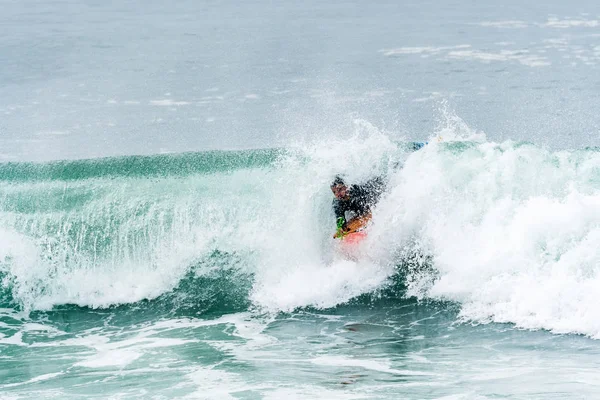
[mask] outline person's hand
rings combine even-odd
[[[340,229],[339,228],[333,236],[333,238],[337,239],[338,238],[342,238],[348,233],[347,230]]]

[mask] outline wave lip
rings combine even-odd
[[[283,149],[257,149],[255,150],[221,151],[195,152],[175,154],[164,154],[145,156],[131,156],[69,161],[56,161],[43,163],[25,162],[16,162],[0,163],[0,182],[64,181],[73,181],[97,178],[121,178],[125,177],[134,178],[177,176],[187,176],[193,174],[207,174],[234,170],[238,169],[268,166],[277,160]]]

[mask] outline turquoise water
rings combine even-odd
[[[492,143],[479,136],[470,141],[432,142],[417,152],[410,143],[391,143],[385,135],[373,130],[356,135],[344,169],[353,180],[375,171],[387,178],[388,188],[377,209],[369,236],[350,259],[337,249],[328,182],[339,165],[334,154],[315,148],[197,153],[45,163],[2,164],[0,208],[1,237],[0,386],[3,398],[386,398],[564,398],[566,392],[577,398],[595,397],[600,328],[595,315],[598,252],[595,239],[600,233],[600,153],[595,149],[553,152],[525,143]]]
[[[503,2],[433,1],[408,2],[335,0],[330,2],[132,1],[123,4],[90,0],[0,1],[0,399],[444,399],[587,399],[599,397],[600,259],[599,45],[600,6],[592,1]],[[364,242],[349,249],[332,238],[335,228],[329,184],[337,173],[356,183],[381,175],[387,183]],[[417,151],[414,142],[429,142]]]

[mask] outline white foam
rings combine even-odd
[[[23,332],[19,331],[9,337],[7,336],[0,336],[0,344],[9,345],[20,346],[25,347],[28,345],[27,344],[23,342],[22,338]]]
[[[87,354],[80,360],[73,365],[88,368],[97,368],[116,367],[123,368],[130,365],[138,359],[158,348],[168,348],[196,342],[196,339],[182,339],[156,336],[174,329],[178,329],[182,327],[212,325],[218,323],[214,321],[191,323],[180,324],[181,321],[165,321],[160,324],[154,324],[137,330],[133,329],[128,332],[131,336],[126,339],[119,339],[116,335],[109,333],[103,335],[99,333],[47,343],[43,342],[33,344],[32,347],[88,347],[93,354]],[[82,358],[81,354],[87,353],[75,353],[74,357]]]
[[[178,101],[171,99],[162,99],[160,100],[151,100],[148,104],[155,106],[176,106],[187,105],[191,104],[190,102],[186,101]]]
[[[376,265],[365,262],[360,263],[348,260],[339,260],[326,267],[322,263],[287,265],[280,270],[261,271],[258,275],[258,282],[251,297],[253,301],[270,310],[291,311],[297,307],[312,306],[323,308],[328,308],[347,301],[356,296],[376,289],[384,282],[389,275],[389,271],[381,269]]]
[[[444,98],[444,96],[442,93],[438,92],[432,92],[426,97],[422,97],[413,99],[413,102],[421,102],[434,101],[439,100]]]
[[[319,399],[328,400],[341,399],[346,400],[371,398],[372,394],[367,394],[363,392],[354,392],[349,389],[345,388],[347,390],[336,390],[324,388],[322,386],[300,385],[296,385],[292,388],[276,388],[265,393],[263,398],[267,400],[292,399]]]
[[[15,383],[0,385],[0,388],[8,388],[26,385],[43,381],[49,380],[56,377],[65,374],[62,372],[58,372],[56,373],[50,373],[37,376],[29,380],[28,381]]]
[[[459,51],[451,51],[446,54],[447,58],[455,59],[478,60],[486,63],[493,62],[499,62],[516,61],[523,65],[530,67],[542,67],[551,65],[550,61],[547,58],[537,55],[530,54],[528,50],[502,50],[496,53],[473,50],[463,50]]]
[[[501,144],[482,142],[456,154],[445,149],[444,144],[433,143],[412,155],[391,182],[392,189],[387,197],[382,200],[374,217],[373,236],[383,248],[393,248],[416,237],[422,249],[432,255],[439,277],[432,286],[413,284],[411,294],[452,300],[462,304],[461,316],[466,320],[508,322],[530,329],[547,329],[557,332],[576,332],[600,338],[600,311],[596,306],[600,300],[600,294],[596,289],[600,283],[600,252],[596,244],[600,238],[600,189],[593,184],[597,178],[600,156],[596,153],[548,152],[533,146],[518,146],[510,142]]]
[[[369,91],[365,92],[365,95],[369,97],[383,97],[391,93],[392,93],[392,91],[386,90],[371,90],[373,91]]]
[[[470,45],[460,45],[456,46],[436,47],[429,46],[421,47],[405,47],[380,50],[385,56],[410,55],[433,56],[432,55],[450,59],[473,60],[486,63],[495,62],[516,62],[529,67],[541,67],[551,65],[550,61],[545,57],[533,54],[528,50],[522,49],[513,50],[507,49],[503,49],[497,52],[483,51],[475,49]],[[505,42],[504,46],[508,45]]]
[[[36,132],[36,135],[39,136],[63,136],[68,135],[72,132],[67,131],[55,130],[52,130],[48,131],[42,131]]]
[[[541,25],[545,27],[555,28],[559,28],[563,29],[575,27],[591,27],[589,28],[598,27],[600,24],[599,20],[575,19],[559,19],[554,17],[549,19],[545,24]]]
[[[507,20],[503,21],[484,21],[476,24],[484,27],[505,28],[517,29],[520,28],[526,28],[529,26],[527,22],[519,20]]]
[[[51,337],[59,335],[64,334],[64,332],[52,326],[29,322],[24,324],[19,328],[24,332],[43,332],[46,337]]]
[[[127,350],[114,350],[112,351],[103,351],[83,361],[78,362],[73,365],[76,366],[91,368],[118,367],[123,367],[130,364],[143,355],[138,352]]]
[[[246,383],[243,379],[241,375],[213,368],[201,368],[185,376],[190,380],[198,387],[198,391],[184,397],[194,399],[198,398],[205,399],[236,399],[238,396],[233,396],[236,392],[240,392],[260,389],[269,388],[269,385],[263,384],[258,385]]]
[[[360,368],[373,371],[397,375],[424,376],[436,375],[437,374],[418,371],[408,370],[402,370],[391,368],[389,360],[384,360],[362,359],[339,356],[325,356],[321,357],[313,358],[310,362],[317,365],[329,366],[352,367]]]
[[[441,46],[437,47],[433,46],[409,47],[402,47],[390,49],[383,49],[379,51],[385,56],[405,55],[418,54],[432,55],[453,50],[457,50],[469,48],[472,46],[464,43],[463,45],[451,46]]]

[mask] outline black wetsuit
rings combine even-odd
[[[361,185],[351,185],[348,190],[348,195],[346,199],[334,199],[333,204],[333,209],[337,221],[340,217],[344,218],[344,223],[342,227],[345,229],[346,225],[346,212],[353,213],[352,218],[365,216],[371,212],[371,208],[379,199],[384,189],[384,181],[380,178],[375,178]]]

